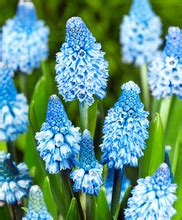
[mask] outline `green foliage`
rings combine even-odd
[[[96,218],[94,219],[99,220],[109,220],[110,218],[110,213],[107,200],[106,198],[106,194],[105,189],[106,188],[102,187],[98,196],[97,201],[96,214]]]
[[[175,165],[175,169],[174,182],[177,183],[177,200],[174,205],[174,209],[175,208],[177,213],[176,214],[173,218],[174,220],[178,220],[182,219],[182,208],[181,210],[182,204],[182,130],[180,130],[178,137],[178,141],[176,147],[176,154],[173,155],[178,158],[177,161],[177,163]]]
[[[49,177],[47,175],[46,177],[43,184],[43,191],[44,197],[49,213],[51,213],[52,217],[56,220],[58,219],[57,216],[57,206],[54,200],[51,189]]]
[[[80,218],[78,208],[76,199],[73,197],[69,208],[68,213],[66,217],[66,220],[72,220],[77,219],[75,220],[80,220]]]
[[[147,141],[147,146],[143,156],[140,161],[140,177],[144,177],[153,175],[155,171],[156,171],[160,164],[164,162],[164,153],[165,149],[164,144],[164,134],[163,127],[160,116],[157,112],[154,118],[151,122],[149,130],[149,138]]]

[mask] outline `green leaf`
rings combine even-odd
[[[179,133],[178,145],[178,158],[176,166],[174,178],[174,182],[177,183],[177,191],[176,196],[177,194],[177,199],[175,203],[174,204],[174,208],[175,208],[177,213],[176,214],[173,218],[175,220],[177,220],[182,219],[182,207],[181,209],[182,205],[182,129]],[[177,154],[175,155],[176,157],[177,155]]]
[[[174,103],[171,110],[168,123],[167,128],[165,139],[165,143],[168,145],[171,145],[171,149],[170,154],[169,152],[171,162],[173,163],[173,159],[175,159],[174,154],[175,147],[177,139],[177,135],[180,130],[182,127],[181,113],[182,111],[182,101],[177,98],[174,98]]]
[[[107,220],[107,219],[109,220],[110,218],[110,213],[108,203],[106,198],[106,194],[105,189],[103,186],[100,191],[97,199],[96,214],[96,220]]]
[[[130,184],[125,192],[124,196],[123,196],[122,200],[118,206],[114,217],[114,220],[123,219],[124,219],[124,209],[126,206],[129,195],[132,188],[132,187]]]
[[[77,203],[76,198],[73,197],[71,201],[71,202],[66,218],[66,220],[80,220],[80,215],[79,214],[78,207]]]
[[[31,127],[34,132],[34,133],[40,130],[39,129],[39,128],[37,116],[35,110],[35,102],[36,101],[32,100],[31,105],[30,103],[28,115],[29,121]]]
[[[98,101],[96,100],[93,105],[89,108],[89,120],[88,118],[89,122],[89,130],[91,133],[92,137],[94,137],[95,130],[97,118]]]
[[[6,142],[0,142],[0,151],[7,151],[7,147]]]
[[[0,207],[0,219],[6,220],[10,220],[11,219],[10,214],[10,212],[7,206],[7,205],[2,206],[4,207]]]
[[[57,212],[57,207],[53,197],[50,185],[49,177],[47,175],[46,177],[43,184],[43,189],[44,199],[46,203],[47,208],[49,212],[55,220],[58,219]]]
[[[164,160],[164,154],[165,150],[164,141],[164,132],[163,127],[160,116],[157,112],[156,114],[150,125],[149,132],[149,139],[148,139],[146,144],[147,146],[143,156],[140,161],[140,165],[139,170],[140,177],[144,177],[153,175],[153,174],[159,166]]]

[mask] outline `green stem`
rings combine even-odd
[[[16,152],[16,150],[13,142],[9,141],[8,143],[7,141],[7,149],[9,153],[10,153],[13,160],[16,161],[17,161]]]
[[[93,218],[92,219],[93,214],[93,210],[94,212],[92,205],[93,207],[93,199],[92,195],[87,194],[86,197],[86,220],[92,220]]]
[[[167,123],[170,109],[171,103],[172,98],[170,97],[165,97],[167,98],[163,98],[160,105],[160,109],[159,113],[161,117],[163,124],[164,130],[165,130]]]
[[[21,220],[23,216],[23,211],[21,207],[21,205],[15,204],[16,205],[11,205],[12,214],[13,216],[13,220]]]
[[[82,130],[87,129],[88,129],[88,105],[85,103],[79,103],[80,111],[80,116],[81,120]]]
[[[148,82],[147,71],[147,66],[145,63],[144,65],[140,67],[140,74],[142,86],[143,96],[146,109],[149,110],[150,97],[149,90]]]
[[[116,212],[118,204],[119,206],[120,197],[122,182],[122,180],[124,172],[124,167],[121,171],[121,169],[115,169],[114,174],[114,181],[113,186],[112,197],[111,210],[111,214],[113,218]]]

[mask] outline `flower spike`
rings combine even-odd
[[[152,95],[159,99],[159,98],[164,97],[175,95],[176,95],[180,98],[182,98],[182,86],[181,88],[182,82],[182,30],[179,29],[181,28],[175,27],[170,27],[168,30],[168,34],[166,37],[166,44],[163,51],[157,56],[156,57],[149,66],[149,72],[148,74],[149,78],[149,82],[152,93]]]
[[[109,168],[115,167],[117,169],[122,169],[124,165],[137,166],[138,164],[138,160],[143,154],[142,150],[144,150],[146,146],[145,141],[148,137],[148,131],[149,121],[147,120],[148,112],[144,112],[144,107],[140,100],[139,96],[140,90],[138,86],[134,82],[130,81],[122,86],[122,93],[119,99],[115,104],[113,108],[110,109],[104,123],[103,132],[104,133],[103,142],[101,145],[101,149],[103,153],[102,162],[108,164]]]
[[[18,94],[16,89],[12,78],[13,74],[13,71],[6,65],[2,62],[0,62],[0,141],[12,141],[17,139],[18,135],[27,131],[28,121],[28,108],[27,101],[24,95],[22,94]]]
[[[2,204],[7,203],[12,205],[15,204],[19,203],[21,199],[27,195],[32,182],[32,179],[30,175],[27,167],[25,163],[21,163],[17,165],[16,164],[16,163],[12,161],[10,154],[3,151],[0,151],[0,203]]]
[[[40,157],[45,161],[48,172],[52,174],[57,173],[63,169],[71,169],[76,165],[77,161],[77,157],[79,150],[79,146],[80,136],[79,131],[78,133],[79,128],[74,128],[71,122],[68,118],[65,111],[64,107],[59,99],[56,95],[52,95],[49,99],[47,112],[46,121],[42,126],[40,132],[37,132],[35,137],[38,142],[37,149],[40,153]]]
[[[41,61],[47,59],[48,53],[48,39],[49,29],[45,26],[43,21],[37,19],[36,11],[34,6],[31,1],[19,1],[16,14],[13,19],[9,19],[3,27],[3,61],[9,65],[15,71],[19,70],[24,73],[29,74],[34,70],[32,69],[39,67]]]
[[[23,217],[23,220],[53,220],[53,218],[47,210],[47,208],[43,198],[43,194],[39,186],[35,185],[31,187],[29,193],[28,205],[28,209],[25,217]]]
[[[162,42],[160,38],[161,32],[161,22],[159,17],[155,15],[148,0],[133,0],[129,15],[125,16],[123,22],[120,27],[120,42],[122,47],[122,51],[123,61],[126,63],[133,63],[138,66],[140,66],[149,62],[150,62],[157,53],[157,51]]]
[[[134,187],[135,188],[131,191],[132,197],[128,201],[128,207],[125,211],[125,220],[136,219],[141,219],[145,220],[152,219],[171,219],[176,212],[173,207],[173,203],[178,198],[174,195],[176,191],[177,185],[171,183],[170,170],[166,163],[162,163],[159,167],[155,173],[152,177],[148,176],[145,179],[141,178],[137,181],[138,185]]]
[[[108,63],[104,58],[104,54],[101,50],[101,46],[98,42],[97,44],[95,39],[90,31],[80,17],[72,17],[67,21],[66,28],[66,38],[57,56],[56,60],[57,64],[55,68],[57,74],[56,79],[58,86],[59,92],[63,97],[65,101],[72,101],[77,99],[82,103],[87,103],[89,106],[93,104],[94,100],[93,95],[100,99],[104,98],[106,94],[105,90],[107,86],[108,70]]]
[[[82,190],[84,193],[93,194],[97,196],[100,190],[102,183],[102,173],[103,167],[98,162],[95,157],[93,142],[90,132],[88,130],[84,130],[83,134],[82,135],[80,146],[80,154],[79,165],[78,169],[75,170],[71,172],[70,177],[73,179],[74,183],[73,188],[75,192]]]

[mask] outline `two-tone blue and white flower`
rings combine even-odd
[[[98,42],[97,44],[95,39],[90,31],[80,17],[72,17],[67,21],[66,28],[66,38],[60,50],[57,54],[56,63],[57,61],[56,70],[57,75],[56,79],[58,86],[59,92],[63,97],[65,101],[72,101],[78,99],[80,103],[86,103],[90,106],[94,101],[93,95],[100,99],[104,98],[106,94],[105,90],[107,86],[108,70],[108,63],[104,57],[104,52],[101,51],[101,46]]]
[[[128,63],[133,63],[138,66],[145,64],[151,61],[153,57],[157,54],[158,49],[162,42],[160,38],[161,32],[161,22],[159,17],[155,15],[148,0],[133,0],[129,15],[125,15],[120,27],[120,41],[122,50],[123,62]]]
[[[32,181],[32,179],[29,173],[29,171],[25,163],[21,163],[17,165],[16,164],[16,163],[12,161],[10,154],[3,151],[0,151],[0,202],[2,206],[5,202],[12,205],[15,204],[19,203],[21,199],[27,196],[29,188],[30,188]]]
[[[141,178],[137,181],[138,185],[134,187],[134,188],[131,192],[132,196],[127,203],[128,207],[125,211],[125,220],[138,219],[146,220],[150,219],[152,220],[161,219],[170,220],[176,211],[173,207],[173,203],[177,198],[175,194],[177,186],[176,184],[171,183],[171,179],[170,170],[166,163],[162,163],[159,167],[155,173],[152,177],[149,176],[145,178]]]
[[[99,164],[95,157],[93,142],[90,132],[88,130],[84,130],[84,131],[82,135],[80,146],[80,153],[79,164],[78,168],[70,173],[71,180],[72,178],[74,182],[73,188],[75,192],[79,191],[80,190],[84,192],[84,193],[98,195],[101,187],[103,183],[102,178],[102,173],[103,169],[102,165]]]
[[[170,27],[168,30],[168,34],[166,37],[166,44],[163,51],[154,58],[152,62],[149,66],[149,71],[148,75],[150,87],[152,92],[152,95],[158,98],[176,95],[180,98],[182,97],[182,30],[179,29],[181,28],[175,27]]]
[[[20,71],[24,73],[30,74],[33,70],[35,68],[39,67],[41,61],[47,59],[48,55],[48,39],[49,29],[45,26],[43,21],[37,19],[36,11],[34,6],[31,1],[22,1],[20,0],[18,4],[16,15],[11,19],[7,20],[6,24],[3,27],[3,36],[2,43],[3,57],[3,61],[13,68],[14,71]]]
[[[148,112],[144,111],[144,106],[141,102],[139,97],[140,89],[134,82],[130,81],[130,82],[123,84],[122,89],[123,90],[118,102],[115,103],[114,107],[109,110],[104,122],[103,132],[104,134],[103,138],[103,142],[101,145],[101,149],[103,153],[102,158],[102,163],[107,163],[109,168],[115,167],[117,169],[122,169],[124,165],[137,166],[138,164],[138,159],[143,155],[143,151],[146,147],[145,141],[148,137],[148,130],[149,122],[147,118]]]
[[[79,144],[80,139],[79,128],[74,128],[71,122],[68,118],[65,111],[64,107],[59,99],[56,95],[52,95],[49,99],[47,113],[46,118],[46,122],[42,126],[40,132],[37,132],[35,137],[38,142],[37,149],[40,153],[40,157],[45,161],[46,165],[46,169],[50,173],[57,173],[64,169],[70,169],[74,167],[77,163],[77,157],[80,149]]]
[[[7,65],[2,62],[0,62],[0,141],[12,141],[17,139],[18,135],[23,133],[27,131],[28,121],[28,108],[27,101],[24,95],[22,94],[18,94],[16,89],[12,78],[13,74],[13,72]]]
[[[46,204],[45,204],[42,191],[41,190],[38,185],[35,185],[31,187],[29,191],[28,206],[28,208],[25,217],[23,217],[23,220],[53,220],[53,218],[47,210]]]

